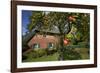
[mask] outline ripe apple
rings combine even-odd
[[[68,44],[68,40],[66,39],[64,39],[64,44],[67,45]]]
[[[75,21],[76,20],[73,16],[69,16],[69,20],[71,21]]]

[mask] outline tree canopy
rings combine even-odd
[[[90,32],[89,34],[89,32],[90,28],[89,30],[90,24],[90,15],[87,13],[78,13],[64,12],[52,12],[38,11],[34,11],[33,10],[32,15],[30,18],[30,24],[28,24],[27,28],[30,32],[31,31],[34,29],[35,25],[43,24],[42,25],[40,29],[47,29],[51,30],[52,26],[54,25],[58,27],[61,34],[65,34],[63,35],[67,34],[68,36],[65,37],[69,37],[69,35],[72,39],[72,34],[73,34],[76,39],[80,41],[88,41],[89,39]],[[69,31],[66,33],[64,33],[64,30]],[[76,29],[76,31],[72,30],[75,29]],[[69,33],[70,31],[71,33]],[[67,29],[69,30],[66,30]]]

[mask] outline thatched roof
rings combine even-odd
[[[58,27],[53,25],[54,26],[50,29],[45,29],[41,30],[37,27],[32,30],[32,31],[28,33],[24,36],[23,37],[23,42],[26,43],[30,40],[31,40],[32,37],[36,35],[35,34],[42,31],[43,32],[49,34],[60,34],[59,28]]]

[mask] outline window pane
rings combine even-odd
[[[37,43],[33,45],[33,48],[39,48],[39,43],[38,45]]]
[[[49,43],[48,46],[48,48],[53,48],[54,46],[54,44],[53,43]]]

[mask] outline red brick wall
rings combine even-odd
[[[38,34],[34,36],[28,43],[29,47],[31,48],[32,45],[36,43],[39,43],[40,44],[40,48],[47,48],[48,47],[48,43],[52,43],[56,46],[58,44],[59,40],[57,36],[48,35],[47,34],[45,38],[43,35]]]

